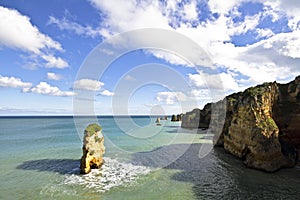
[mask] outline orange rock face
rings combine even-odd
[[[83,155],[82,155],[80,168],[82,174],[86,174],[90,172],[92,168],[93,169],[98,169],[104,164],[103,155],[105,153],[104,140],[104,138],[102,134],[102,129],[99,125],[95,124],[90,124],[86,129],[84,134],[83,145],[82,150],[83,148]]]

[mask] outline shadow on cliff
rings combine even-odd
[[[152,151],[133,154],[133,164],[142,165],[154,168],[161,168],[180,171],[172,175],[171,179],[182,182],[188,182],[193,184],[192,189],[196,199],[240,199],[249,198],[254,199],[262,197],[273,199],[278,198],[288,197],[292,198],[299,197],[300,193],[298,187],[300,183],[300,168],[282,170],[276,173],[272,174],[247,168],[244,166],[243,162],[226,153],[222,148],[214,148],[208,155],[203,158],[199,159],[199,152],[203,144],[170,144],[172,145],[163,146]],[[274,191],[281,191],[275,194]]]
[[[25,170],[45,171],[54,172],[61,174],[79,174],[80,170],[79,168],[80,164],[80,160],[70,159],[42,159],[38,160],[34,160],[26,161],[19,165],[18,165],[16,169]]]

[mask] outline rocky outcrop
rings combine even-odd
[[[220,131],[221,135],[214,140],[215,146],[221,146],[230,153],[243,160],[247,166],[271,172],[275,171],[283,167],[291,167],[295,165],[300,151],[300,77],[297,77],[295,80],[287,84],[269,83],[250,88],[242,92],[233,94],[227,97],[222,101],[215,103],[206,105],[203,110],[194,110],[183,115],[182,127],[187,128],[202,128],[215,127],[210,124],[215,122],[211,115],[213,106],[217,106],[223,103],[226,105],[225,120],[224,125]]]
[[[172,123],[173,122],[178,120],[177,119],[176,115],[173,114],[171,118]]]
[[[185,113],[187,114],[182,115],[182,122],[181,127],[183,128],[187,128],[191,129],[194,128],[198,128],[207,129],[209,126],[211,118],[211,104],[209,103],[208,105],[207,103],[203,109],[204,110],[196,109],[195,109],[190,112]]]
[[[182,121],[182,114],[173,115],[175,114],[173,114],[171,118],[171,121],[174,121],[172,122],[177,121]]]
[[[157,117],[156,121],[154,122],[156,123],[160,123],[160,117]]]
[[[95,124],[91,124],[89,125],[88,125],[84,132],[83,145],[82,149],[83,151],[83,155],[82,155],[80,168],[82,174],[86,174],[90,172],[92,168],[93,169],[98,169],[104,164],[103,155],[105,153],[104,140],[104,138],[102,134],[102,129],[99,125]]]

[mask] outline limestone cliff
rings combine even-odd
[[[283,154],[290,154],[294,147],[297,151],[297,155],[300,156],[300,76],[298,76],[292,83],[279,85],[279,99],[278,103],[274,106],[273,117],[279,129],[279,136],[280,142],[283,146]]]
[[[211,104],[206,104],[203,110],[197,109],[192,110],[191,112],[187,112],[186,114],[182,115],[182,122],[181,127],[184,128],[208,128],[211,118]]]
[[[99,168],[104,164],[103,155],[105,152],[104,142],[104,138],[102,134],[102,129],[99,125],[95,124],[91,124],[86,127],[84,134],[83,143],[82,151],[83,149],[83,155],[82,155],[80,168],[82,174],[86,174],[90,172],[92,168],[93,169],[97,169]]]
[[[221,131],[221,135],[214,142],[215,146],[222,146],[225,150],[243,160],[247,166],[271,172],[277,170],[282,167],[291,167],[295,165],[300,151],[300,76],[288,84],[268,83],[247,89],[243,92],[233,94],[227,97],[222,101],[212,104],[206,105],[203,110],[194,110],[182,116],[182,128],[205,128],[212,127],[210,123],[215,123],[211,115],[212,107],[222,103],[226,104],[226,115],[224,125]]]

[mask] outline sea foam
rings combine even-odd
[[[129,186],[135,182],[141,175],[146,175],[151,171],[149,167],[134,165],[130,163],[126,163],[120,162],[115,159],[108,158],[104,158],[105,162],[100,169],[92,169],[90,173],[85,175],[75,174],[67,174],[62,184],[69,185],[81,185],[91,189],[95,189],[98,192],[104,192],[109,190],[114,187],[121,186]]]

